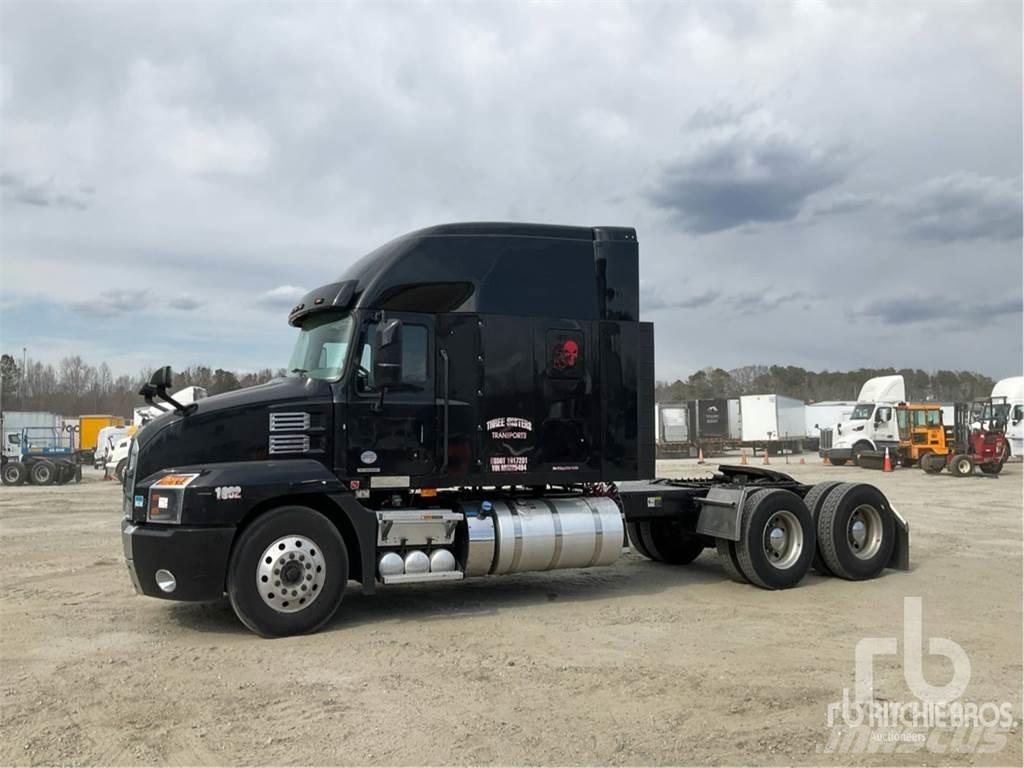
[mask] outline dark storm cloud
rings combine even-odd
[[[948,296],[909,297],[901,295],[870,302],[850,313],[851,317],[874,319],[887,324],[901,325],[936,321],[947,323],[967,323],[978,326],[989,320],[1008,315],[1020,315],[1024,309],[1024,298],[1020,295],[1001,298],[994,301],[974,301],[964,302],[950,301]]]
[[[0,174],[0,186],[3,202],[30,206],[68,208],[83,210],[88,208],[95,193],[94,187],[87,185],[67,186],[59,184],[55,179],[32,180],[21,175],[9,172]]]
[[[656,207],[668,212],[679,227],[691,233],[705,234],[761,222],[783,222],[796,218],[809,197],[842,181],[848,172],[848,162],[841,148],[816,144],[762,109],[722,106],[698,111],[691,117],[683,140],[693,146],[684,156],[665,165],[654,187],[647,194],[647,199]]]
[[[993,178],[970,173],[958,173],[929,181],[907,191],[895,201],[894,211],[900,218],[907,234],[926,240],[943,242],[981,239],[1004,240],[1019,240],[1022,236],[1022,198],[1020,178]]]

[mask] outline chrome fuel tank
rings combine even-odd
[[[494,547],[488,573],[500,574],[607,565],[615,561],[622,551],[623,529],[621,514],[616,502],[604,497],[557,497],[493,501],[489,515],[474,526],[477,536],[470,539],[470,558]],[[487,534],[493,527],[493,543]]]

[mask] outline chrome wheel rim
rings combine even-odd
[[[322,590],[327,571],[325,559],[319,546],[309,538],[297,534],[276,539],[264,552],[259,561],[256,571],[256,588],[263,602],[274,610],[283,613],[295,613],[309,607],[316,599]]]
[[[794,513],[788,510],[781,510],[771,515],[765,526],[763,534],[763,546],[767,560],[773,567],[783,570],[790,568],[796,562],[803,550],[803,529]]]
[[[878,552],[881,546],[883,533],[881,515],[878,509],[869,505],[861,505],[855,509],[850,518],[847,528],[847,541],[853,554],[860,559],[867,560],[873,558]]]

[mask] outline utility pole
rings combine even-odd
[[[24,411],[25,407],[24,382],[26,377],[27,355],[27,347],[23,347],[23,363],[18,385],[21,410]]]

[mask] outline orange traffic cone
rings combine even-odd
[[[705,460],[702,448],[699,449],[698,459],[697,463],[700,464],[704,464]]]
[[[745,450],[741,450],[741,456],[740,465],[747,465],[748,463],[746,455]]]
[[[801,456],[799,463],[799,464],[804,465],[806,464],[805,460],[803,456]]]
[[[893,472],[893,467],[890,459],[888,446],[885,450],[884,462],[883,463],[883,472]]]
[[[763,456],[763,460],[762,464],[764,465],[768,465],[770,464],[769,457],[769,453],[767,448],[765,448]]]

